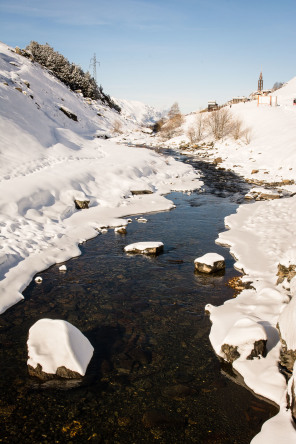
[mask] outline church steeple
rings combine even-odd
[[[260,91],[260,93],[263,89],[263,81],[262,70],[261,70],[258,82],[258,91]]]

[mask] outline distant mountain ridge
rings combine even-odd
[[[121,114],[128,120],[136,124],[143,125],[151,125],[162,118],[166,113],[166,111],[162,111],[158,110],[152,106],[143,103],[139,101],[132,100],[120,99],[112,97],[112,99],[121,109]]]

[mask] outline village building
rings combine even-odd
[[[218,103],[217,105],[216,101],[208,101],[208,111],[212,111],[220,109],[219,108]]]

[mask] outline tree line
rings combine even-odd
[[[26,47],[26,51],[30,53],[34,61],[35,61],[52,72],[55,76],[72,90],[75,91],[80,89],[84,97],[88,97],[94,100],[99,100],[101,101],[111,108],[119,112],[121,111],[121,108],[113,101],[109,95],[104,93],[102,86],[98,86],[95,80],[88,71],[84,72],[81,67],[73,63],[70,63],[67,58],[55,50],[47,43],[43,45],[35,41],[31,41],[29,45]]]

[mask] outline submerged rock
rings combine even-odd
[[[195,268],[196,270],[203,273],[213,273],[225,269],[225,262],[224,257],[216,253],[208,253],[203,256],[198,258],[194,260]]]
[[[140,242],[138,243],[130,244],[124,248],[124,251],[129,253],[140,254],[154,255],[158,254],[163,251],[164,244],[161,242]]]
[[[28,351],[28,362],[27,360],[29,374],[38,378],[44,381],[57,377],[69,379],[81,378],[85,373],[94,350],[88,339],[75,327],[67,321],[62,320],[40,319],[30,329],[27,343]]]

